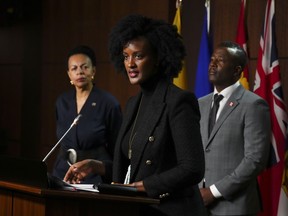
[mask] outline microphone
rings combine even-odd
[[[45,162],[47,159],[55,149],[60,143],[62,140],[72,128],[74,126],[78,123],[79,120],[82,115],[80,113],[74,120],[71,125],[68,129],[62,136],[59,140],[54,146],[48,153],[44,158],[42,161],[43,162]]]

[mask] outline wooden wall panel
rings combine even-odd
[[[216,1],[211,1],[211,28],[213,37],[213,41],[214,47],[220,42],[224,40],[230,40],[234,41],[235,39],[237,28],[238,19],[238,15],[240,10],[240,1],[234,0],[230,1],[224,0],[218,0]]]
[[[0,69],[1,83],[2,88],[0,92],[0,96],[1,100],[0,104],[0,155],[2,152],[6,152],[11,155],[20,155],[21,134],[22,116],[21,114],[22,110],[22,68],[18,65],[0,65]]]
[[[258,58],[258,54],[260,38],[261,33],[263,26],[265,11],[266,4],[263,4],[264,2],[260,0],[256,0],[252,1],[247,1],[247,10],[246,14],[247,18],[247,38],[248,40],[247,45],[249,48],[249,55],[250,59],[254,59]]]
[[[22,38],[23,36],[23,29],[19,26],[13,26],[9,27],[0,27],[0,46],[2,51],[4,51],[5,52],[0,52],[0,63],[1,65],[5,65],[10,64],[8,65],[17,64],[19,65],[21,61],[22,63],[23,49],[23,44],[24,42]]]
[[[287,19],[288,13],[288,1],[278,0],[276,0],[275,4],[276,16],[275,22],[276,28],[276,37],[278,50],[278,54],[281,60],[282,58],[287,59],[288,57],[288,39],[287,41],[288,35],[288,23]],[[285,73],[288,74],[287,67],[286,67]],[[283,82],[287,83],[288,82],[287,79]],[[286,91],[287,92],[288,94],[288,91]]]

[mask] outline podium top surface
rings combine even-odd
[[[17,191],[23,193],[32,194],[40,197],[49,198],[49,197],[53,198],[60,197],[58,198],[88,199],[92,199],[121,202],[125,202],[153,204],[158,204],[161,202],[157,199],[154,199],[146,197],[136,196],[127,196],[107,194],[91,192],[77,191],[67,191],[59,189],[53,189],[49,188],[48,180],[47,175],[47,167],[45,162],[40,161],[32,159],[18,158],[4,156],[0,155],[0,188],[4,188],[8,190]]]

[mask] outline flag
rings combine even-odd
[[[198,61],[195,80],[194,91],[195,94],[197,98],[199,98],[210,93],[213,89],[211,83],[209,82],[208,75],[208,69],[210,61],[211,55],[211,46],[209,38],[209,22],[210,6],[210,2],[211,1],[207,0],[205,4],[205,10],[203,26],[199,53],[198,57]]]
[[[188,89],[187,77],[186,70],[185,62],[183,62],[183,66],[182,69],[179,74],[178,77],[173,79],[173,83],[179,87],[183,89]],[[180,35],[181,33],[181,1],[177,0],[176,1],[176,8],[177,8],[173,23],[173,25],[177,26],[178,32]]]
[[[237,30],[236,41],[245,51],[248,57],[246,38],[245,18],[245,12],[246,0],[241,0],[240,15],[239,14],[238,26]],[[248,66],[247,64],[243,71],[239,80],[242,85],[243,85],[245,89],[249,90],[249,77]]]
[[[287,177],[283,176],[287,170],[287,164],[285,170],[285,150],[287,160],[287,114],[283,98],[280,76],[280,71],[279,62],[277,57],[277,53],[275,37],[275,5],[274,0],[268,0],[266,8],[263,30],[260,40],[260,47],[259,49],[257,66],[255,78],[254,92],[262,97],[266,100],[270,108],[271,124],[272,132],[271,139],[270,166],[258,177],[263,204],[263,212],[259,214],[262,216],[288,216],[288,210]],[[282,179],[286,179],[286,183]]]

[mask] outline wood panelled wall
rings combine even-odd
[[[21,0],[17,0],[20,13],[16,14],[11,22],[0,22],[0,64],[1,86],[0,97],[1,101],[0,112],[0,153],[37,158],[42,158],[56,142],[55,129],[55,114],[54,105],[57,95],[71,88],[66,72],[66,53],[73,47],[80,44],[87,44],[95,50],[97,58],[97,64],[96,85],[112,93],[120,102],[123,109],[128,98],[137,92],[139,88],[131,86],[125,78],[120,74],[115,73],[109,61],[107,49],[108,36],[111,28],[123,16],[133,13],[138,13],[172,22],[175,14],[175,0],[72,0],[32,0],[20,4]],[[191,0],[183,0],[182,25],[182,33],[187,50],[186,58],[189,84],[189,89],[193,91],[195,73],[204,12],[204,0],[195,1]],[[214,45],[224,40],[235,40],[241,0],[211,0],[211,23]],[[250,77],[250,84],[252,89],[257,61],[260,35],[264,19],[266,0],[247,0],[247,20]],[[276,0],[276,35],[285,101],[288,106],[288,22],[286,16],[288,9],[288,1]],[[53,155],[48,163],[53,163]]]

